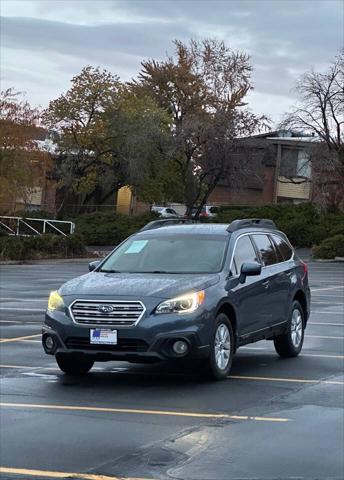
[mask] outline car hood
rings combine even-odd
[[[92,272],[67,282],[59,290],[60,294],[64,296],[69,295],[80,295],[85,296],[98,295],[121,297],[147,297],[170,298],[187,292],[191,290],[197,290],[204,289],[219,282],[219,274],[138,274]]]

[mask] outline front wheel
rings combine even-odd
[[[56,357],[56,361],[61,371],[69,375],[82,375],[88,373],[92,367],[94,363],[94,361],[86,357],[83,357],[71,354],[57,354]]]
[[[298,301],[294,301],[293,304],[291,313],[286,332],[282,335],[275,337],[274,342],[275,349],[279,356],[286,358],[287,357],[296,357],[301,351],[303,345],[304,337],[304,315],[302,307]]]
[[[228,376],[231,368],[234,351],[234,339],[232,327],[228,318],[225,314],[221,313],[217,316],[215,328],[210,346],[210,355],[208,360],[208,364],[211,377],[216,380],[223,380]]]

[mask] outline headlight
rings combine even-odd
[[[64,302],[62,298],[57,291],[52,291],[50,294],[48,302],[48,310],[63,310],[64,306]]]
[[[159,314],[162,313],[189,313],[193,312],[204,302],[205,298],[205,293],[203,289],[202,291],[189,293],[172,299],[167,300],[159,304],[156,309],[155,313]]]

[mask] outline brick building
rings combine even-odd
[[[242,181],[242,185],[238,188],[233,188],[224,182],[217,186],[210,196],[208,202],[209,204],[228,205],[259,205],[281,203],[298,203],[312,200],[312,170],[309,156],[311,148],[315,141],[314,137],[281,130],[239,140],[238,154],[249,167],[250,174]]]

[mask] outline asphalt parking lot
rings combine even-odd
[[[334,479],[343,480],[344,474],[344,263],[309,263],[312,294],[312,309],[303,350],[299,358],[283,360],[276,355],[271,342],[262,342],[242,348],[237,352],[230,378],[223,382],[213,383],[202,378],[201,372],[184,372],[156,366],[141,366],[117,362],[98,364],[83,378],[67,378],[57,369],[53,358],[45,355],[40,344],[40,328],[49,291],[57,288],[65,281],[87,271],[87,263],[79,263],[0,266],[0,344],[1,389],[0,443],[0,479],[28,478],[133,479],[226,480],[231,479]]]

